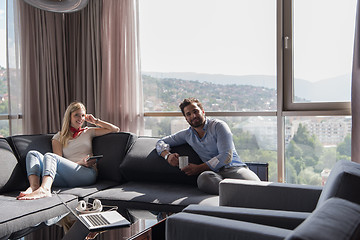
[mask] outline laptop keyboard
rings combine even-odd
[[[101,214],[94,214],[90,215],[86,215],[82,217],[84,217],[89,221],[90,221],[93,226],[98,226],[110,224]]]

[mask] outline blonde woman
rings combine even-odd
[[[113,132],[119,132],[119,128],[109,123],[96,118],[91,114],[86,114],[85,106],[79,102],[73,102],[68,107],[64,115],[62,129],[52,137],[52,145],[53,153],[47,153],[43,155],[37,151],[29,151],[26,157],[26,163],[27,173],[30,185],[26,191],[20,193],[17,199],[22,200],[29,200],[42,198],[51,196],[51,189],[52,185],[59,187],[72,187],[88,185],[95,183],[97,175],[96,168],[96,159],[86,161],[92,154],[92,139],[97,136],[101,136]],[[82,127],[85,122],[96,125],[96,127]]]

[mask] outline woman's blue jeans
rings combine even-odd
[[[26,157],[26,163],[27,175],[36,175],[40,177],[47,176],[51,176],[53,179],[53,186],[60,187],[73,187],[89,185],[94,184],[96,180],[97,174],[95,169],[82,166],[65,158],[53,153],[47,153],[44,155],[37,151],[31,150],[33,151],[29,151]]]

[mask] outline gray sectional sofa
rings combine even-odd
[[[360,239],[360,194],[358,190],[360,183],[360,164],[348,161],[339,161],[334,166],[324,187],[316,186],[281,183],[261,182],[246,181],[233,179],[225,179],[220,184],[220,193],[219,206],[213,207],[198,205],[191,205],[187,207],[180,213],[170,216],[166,223],[166,240],[189,239],[203,240],[220,239],[252,239],[257,240],[264,239],[269,240],[273,239],[310,240],[345,240]]]
[[[155,153],[155,144],[158,138],[139,137],[131,133],[121,132],[94,138],[93,143],[93,155],[103,154],[103,158],[98,163],[98,179],[95,185],[63,189],[53,188],[53,190],[60,190],[59,196],[71,206],[75,207],[79,199],[84,199],[90,201],[94,199],[100,199],[104,205],[114,205],[119,207],[119,211],[126,211],[126,209],[137,209],[161,212],[179,212],[192,203],[209,206],[219,206],[219,196],[206,194],[198,190],[196,184],[196,176],[192,177],[187,176],[177,168],[171,166]],[[0,172],[0,239],[16,239],[44,226],[53,224],[69,212],[57,197],[46,198],[33,201],[21,201],[14,199],[20,192],[28,187],[28,181],[26,176],[25,159],[27,152],[31,150],[37,150],[43,153],[52,151],[51,142],[52,134],[43,134],[39,135],[19,135],[0,139],[0,159],[1,163]],[[177,153],[189,156],[189,161],[193,163],[201,163],[200,159],[190,146],[184,145],[174,148]],[[259,173],[260,178],[267,180],[266,165],[250,164],[250,168]]]

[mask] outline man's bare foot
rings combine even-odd
[[[50,197],[52,196],[50,190],[47,190],[42,187],[39,187],[38,189],[32,192],[21,197],[16,198],[19,200],[32,200],[46,197]]]

